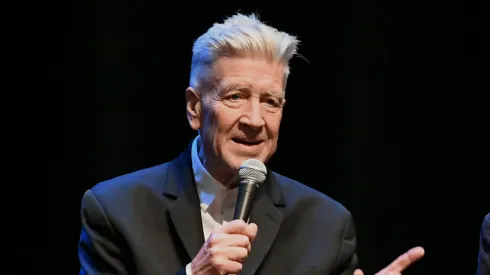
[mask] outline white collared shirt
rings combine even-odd
[[[197,136],[194,140],[191,147],[191,153],[192,167],[200,202],[202,222],[204,238],[206,240],[214,229],[232,220],[236,203],[238,188],[228,189],[209,174],[199,159],[199,152],[200,136]],[[190,267],[190,263],[186,267],[186,275],[192,275]]]

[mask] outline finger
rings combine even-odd
[[[213,239],[212,245],[225,246],[234,246],[239,247],[250,248],[251,246],[250,240],[249,240],[248,236],[239,234],[219,234],[219,237],[214,240]]]
[[[248,224],[246,223],[242,220],[234,220],[222,226],[219,230],[224,233],[231,234],[240,234],[248,236],[252,241],[256,236],[258,229],[257,225],[254,223]]]
[[[218,228],[216,232],[231,234],[241,234],[245,235],[244,233],[246,230],[248,226],[249,225],[242,220],[234,220],[230,222],[229,222]]]
[[[364,275],[362,270],[360,269],[356,269],[353,275]]]
[[[248,251],[246,248],[240,247],[235,247],[228,246],[224,247],[214,247],[209,249],[208,252],[213,258],[218,259],[223,259],[232,261],[243,262],[248,256]]]
[[[249,254],[247,249],[242,247],[226,247],[224,250],[224,252],[226,256],[229,260],[240,262],[242,262],[248,257],[248,253]]]
[[[257,224],[253,223],[250,223],[246,229],[245,235],[246,235],[250,238],[250,242],[252,242],[255,238],[257,234],[258,230],[258,228]]]
[[[220,261],[215,263],[215,265],[218,269],[219,270],[219,274],[239,274],[242,270],[243,266],[242,263],[235,261],[225,259],[221,259]]]
[[[383,269],[381,273],[385,273],[390,274],[390,272],[399,273],[400,273],[413,263],[415,262],[424,256],[425,252],[423,248],[421,247],[414,247],[405,253],[400,256],[388,266],[384,269]]]

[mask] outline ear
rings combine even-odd
[[[201,122],[201,102],[200,98],[192,87],[188,87],[186,90],[186,112],[189,123],[192,129],[197,131],[200,127]]]

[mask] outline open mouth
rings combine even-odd
[[[249,146],[258,145],[262,143],[264,141],[259,140],[253,141],[255,140],[247,140],[236,138],[232,138],[233,141],[240,144]]]

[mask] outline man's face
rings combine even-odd
[[[206,157],[206,168],[217,172],[224,170],[236,171],[245,160],[255,158],[265,163],[275,153],[284,103],[284,68],[282,64],[268,62],[262,59],[232,57],[234,58],[222,57],[215,62],[208,76],[210,89],[206,91],[197,91],[202,100],[195,100],[200,106],[195,107],[195,117],[189,116],[191,127],[200,131]],[[189,113],[189,97],[195,92],[190,87],[187,92],[188,98],[188,115]]]

